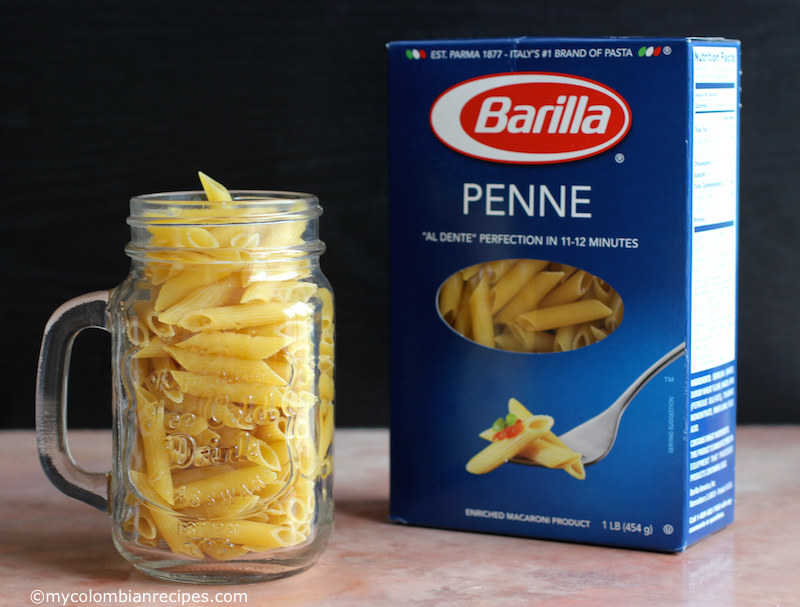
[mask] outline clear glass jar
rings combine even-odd
[[[313,565],[326,547],[333,526],[332,465],[334,382],[334,320],[332,291],[318,264],[325,245],[317,238],[320,209],[315,196],[287,192],[234,191],[230,202],[208,202],[201,191],[140,196],[131,200],[132,239],[126,251],[133,261],[130,275],[118,288],[69,301],[53,315],[44,335],[37,388],[37,425],[42,465],[53,483],[64,492],[110,512],[113,518],[113,539],[120,553],[142,572],[160,579],[199,583],[238,583],[262,581],[303,571]],[[103,327],[112,333],[114,384],[114,452],[112,472],[104,475],[82,471],[72,460],[66,447],[65,388],[72,338],[86,327]]]

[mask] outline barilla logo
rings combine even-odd
[[[430,122],[433,132],[445,145],[465,155],[495,162],[526,164],[558,163],[577,160],[598,154],[618,144],[630,130],[631,112],[626,101],[614,90],[598,82],[571,75],[531,72],[498,74],[476,78],[457,84],[440,95],[431,107]]]

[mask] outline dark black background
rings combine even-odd
[[[0,3],[0,284],[1,426],[32,427],[36,360],[43,327],[54,309],[72,296],[117,285],[127,275],[128,199],[137,193],[198,188],[196,170],[203,170],[231,188],[292,189],[317,193],[325,209],[320,229],[329,248],[322,266],[335,288],[338,308],[337,422],[341,426],[388,426],[388,272],[386,154],[386,42],[399,39],[506,36],[705,35],[741,39],[743,56],[740,255],[739,420],[744,423],[800,423],[799,325],[800,273],[798,206],[800,3],[792,0],[671,0],[579,0],[574,2],[490,0],[324,0],[273,2],[264,0],[107,2],[23,0]],[[70,423],[76,427],[104,427],[110,423],[109,337],[101,331],[86,331],[76,341],[72,371]]]

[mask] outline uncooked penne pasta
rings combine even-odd
[[[485,275],[481,279],[470,297],[469,303],[473,340],[482,345],[489,347],[494,347],[494,329],[492,321],[491,306],[489,300],[489,284],[488,279]]]
[[[517,320],[522,326],[533,330],[544,331],[561,327],[578,324],[607,317],[612,314],[612,310],[597,300],[583,300],[547,308],[543,308],[529,312],[520,316]]]
[[[439,310],[445,320],[449,322],[453,320],[458,311],[460,305],[462,292],[463,292],[464,282],[458,274],[452,276],[442,285],[439,296]]]
[[[582,270],[578,270],[559,286],[548,293],[546,297],[542,299],[539,305],[543,308],[555,306],[573,302],[579,300],[587,291],[592,285],[593,276]]]
[[[310,317],[313,312],[309,306],[302,302],[297,302],[290,309],[282,302],[254,302],[211,308],[187,314],[177,324],[181,327],[190,331],[218,331],[258,326],[260,324],[283,321],[287,319],[287,313],[289,318]]]
[[[162,286],[155,301],[155,310],[161,312],[181,300],[194,290],[198,288],[210,285],[231,274],[231,270],[225,267],[220,268],[210,264],[198,264],[191,269],[186,269],[166,281]]]
[[[275,337],[253,335],[238,333],[210,331],[196,334],[180,342],[176,343],[176,347],[186,349],[190,351],[213,355],[220,355],[257,360],[261,360],[269,358],[290,344],[294,339],[285,336]]]
[[[316,481],[331,474],[334,425],[334,326],[333,293],[316,282],[305,254],[284,249],[301,244],[309,222],[300,220],[254,226],[238,222],[240,213],[224,186],[201,174],[209,205],[188,205],[181,225],[160,225],[151,229],[151,243],[159,249],[149,252],[141,288],[146,297],[131,305],[126,333],[130,347],[130,400],[137,423],[128,464],[131,490],[124,528],[136,544],[179,553],[182,558],[230,560],[260,552],[300,545],[312,539],[317,513]],[[184,225],[193,221],[208,222],[213,217],[220,225]]]
[[[547,262],[540,260],[532,260],[524,259],[519,261],[515,266],[498,281],[495,283],[490,291],[490,300],[492,313],[495,314],[501,309],[539,272],[547,265]]]
[[[510,302],[497,313],[495,320],[498,324],[507,324],[515,322],[521,314],[536,309],[543,298],[560,282],[564,275],[562,272],[541,271],[515,295]]]
[[[624,309],[620,295],[605,281],[583,270],[564,264],[535,259],[512,259],[476,264],[455,273],[443,282],[438,295],[440,317],[459,334],[484,346],[521,353],[565,352],[597,343],[617,329],[622,321]],[[581,304],[571,308],[563,308],[569,304]]]

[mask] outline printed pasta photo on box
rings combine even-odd
[[[669,552],[677,552],[732,523],[734,515],[740,62],[739,41],[716,38],[522,38],[409,41],[389,43],[389,163],[391,288],[391,520],[405,524]]]

